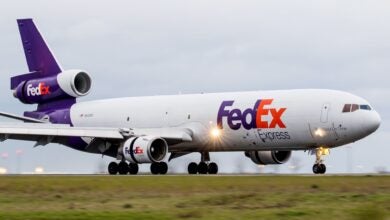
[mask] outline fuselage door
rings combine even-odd
[[[320,121],[323,123],[327,123],[328,121],[328,116],[330,105],[329,103],[324,103],[326,104],[323,104],[321,112],[321,116]]]

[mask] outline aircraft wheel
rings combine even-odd
[[[129,173],[132,175],[134,175],[138,173],[139,169],[139,168],[138,164],[134,163],[130,163],[129,166]]]
[[[115,162],[111,162],[108,166],[108,173],[111,175],[116,175],[118,172],[118,164]]]
[[[159,173],[159,164],[157,163],[152,163],[150,166],[150,172],[155,175]]]
[[[120,175],[126,175],[129,171],[129,167],[127,163],[123,161],[121,161],[118,166],[118,171]]]
[[[209,164],[208,167],[208,173],[211,174],[217,174],[218,172],[218,165],[215,163],[213,162]]]
[[[324,164],[314,164],[313,167],[313,173],[316,174],[324,174],[326,171],[326,165]]]
[[[197,174],[198,165],[194,162],[191,162],[188,166],[188,174]]]
[[[208,165],[204,162],[200,162],[197,167],[197,170],[199,174],[207,174],[208,170]]]
[[[325,174],[326,170],[326,168],[325,164],[319,164],[320,169],[320,173],[323,174]]]
[[[320,168],[318,164],[314,164],[312,168],[314,174],[319,174],[320,172]]]
[[[168,170],[168,166],[166,162],[159,162],[159,173],[164,175],[165,174],[166,174]]]

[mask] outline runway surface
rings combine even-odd
[[[388,219],[390,215],[390,175],[384,175],[277,175],[268,175],[227,175],[205,176],[173,175],[162,176],[148,175],[131,176],[87,175],[12,175],[0,176],[0,213],[1,219],[292,219]]]

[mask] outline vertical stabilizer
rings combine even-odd
[[[38,72],[42,76],[56,75],[61,72],[60,66],[51,52],[48,46],[37,28],[34,23],[32,19],[18,19],[17,21],[21,37],[25,55],[28,66],[30,72]]]

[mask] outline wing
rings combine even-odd
[[[73,137],[90,138],[91,141],[87,148],[88,148],[90,152],[99,152],[103,151],[96,149],[100,147],[102,142],[118,142],[132,136],[154,135],[165,139],[169,143],[178,143],[188,141],[192,141],[192,133],[189,129],[179,128],[164,128],[142,129],[115,128],[101,127],[73,127],[69,125],[61,124],[37,123],[15,123],[11,124],[0,124],[0,142],[8,139],[32,141],[36,141],[36,146],[41,145],[45,145],[49,143],[63,143],[63,140],[69,137]]]
[[[0,124],[0,142],[9,139],[21,140],[30,141],[36,141],[35,146],[41,145],[45,145],[49,143],[63,143],[66,138],[71,137],[82,137],[97,138],[115,140],[119,140],[124,139],[125,135],[121,129],[109,128],[76,127],[72,127],[68,125],[63,125],[44,123],[16,123],[12,124]]]

